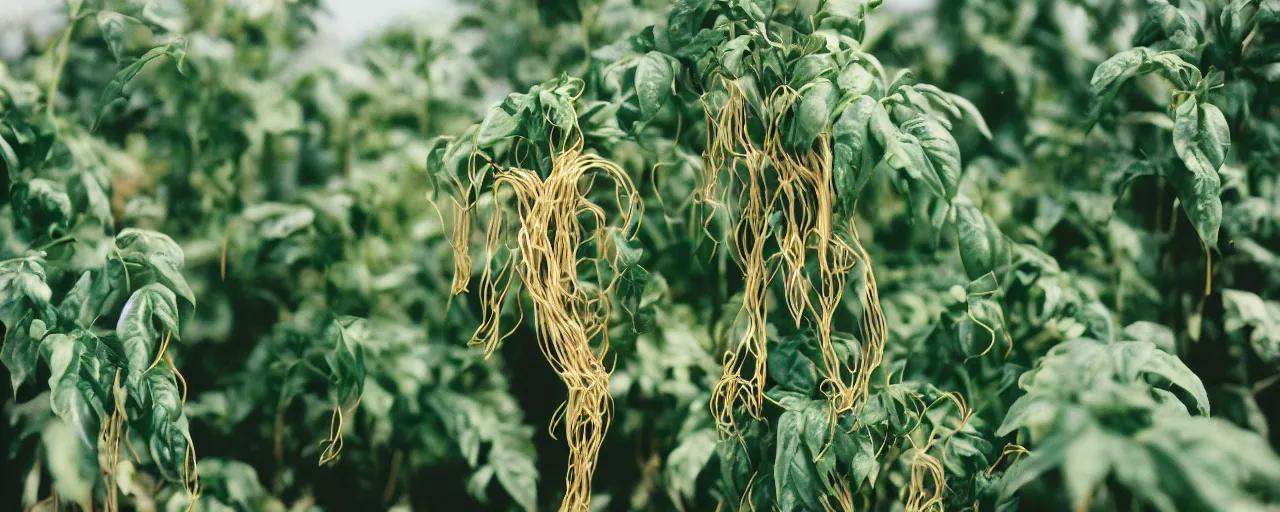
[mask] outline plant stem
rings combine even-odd
[[[52,50],[56,52],[56,60],[53,71],[53,76],[46,92],[46,110],[50,123],[53,124],[55,116],[56,95],[68,55],[69,42],[78,20],[79,4],[68,4],[68,25],[61,38]]]

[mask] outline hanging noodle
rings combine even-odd
[[[552,171],[544,178],[532,170],[500,167],[492,163],[495,210],[489,220],[486,241],[488,258],[481,279],[482,318],[471,343],[483,345],[488,356],[513,330],[502,331],[501,312],[517,276],[533,305],[535,331],[540,349],[568,390],[568,397],[551,424],[553,432],[562,421],[570,454],[566,477],[566,492],[559,510],[586,512],[590,507],[592,477],[599,451],[612,417],[612,399],[607,388],[610,371],[603,360],[608,350],[609,294],[613,291],[618,274],[604,209],[586,198],[595,177],[602,175],[615,183],[615,198],[623,213],[622,225],[629,228],[639,220],[642,206],[630,178],[621,167],[598,156],[583,151],[580,135],[574,144],[553,150]],[[613,280],[604,286],[593,286],[579,282],[580,264],[596,262],[604,258],[613,269]],[[467,218],[455,221],[455,252],[466,246],[472,204],[467,204]],[[506,245],[505,225],[513,213],[518,226],[515,251]],[[592,257],[579,255],[585,241],[593,241],[598,253]],[[466,290],[466,275],[455,275],[454,292]],[[498,205],[504,191],[510,191],[511,209]],[[584,229],[583,217],[590,219],[590,230]],[[598,338],[602,341],[594,349],[592,341]],[[464,267],[470,273],[470,258]]]

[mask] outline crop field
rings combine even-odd
[[[321,0],[47,0],[63,22],[36,27],[0,18],[0,376],[0,510],[142,512],[532,511],[605,512],[1280,511],[1280,314],[1280,0],[737,0],[461,0],[425,6],[449,17],[387,25],[352,46],[327,40]]]

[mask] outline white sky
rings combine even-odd
[[[329,14],[322,16],[318,22],[324,46],[346,46],[387,25],[402,21],[427,19],[447,24],[461,12],[456,0],[325,0]],[[12,54],[23,38],[15,31],[24,30],[45,33],[56,25],[64,4],[62,0],[0,0],[0,55]],[[884,0],[885,8],[900,11],[913,11],[932,5],[935,0]],[[248,3],[281,1],[277,0],[238,0]]]

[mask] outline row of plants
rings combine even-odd
[[[291,65],[313,36],[316,1],[238,2],[68,1],[66,29],[42,50],[0,65],[0,153],[5,182],[0,314],[12,395],[6,407],[10,464],[24,469],[3,494],[36,509],[241,510],[377,509],[748,510],[1268,510],[1280,501],[1280,462],[1271,432],[1280,349],[1277,171],[1280,125],[1272,97],[1279,64],[1280,5],[1268,0],[951,1],[924,13],[889,12],[874,2],[731,0],[527,2],[480,0],[447,32],[404,26],[371,38],[351,56],[308,68]]]

